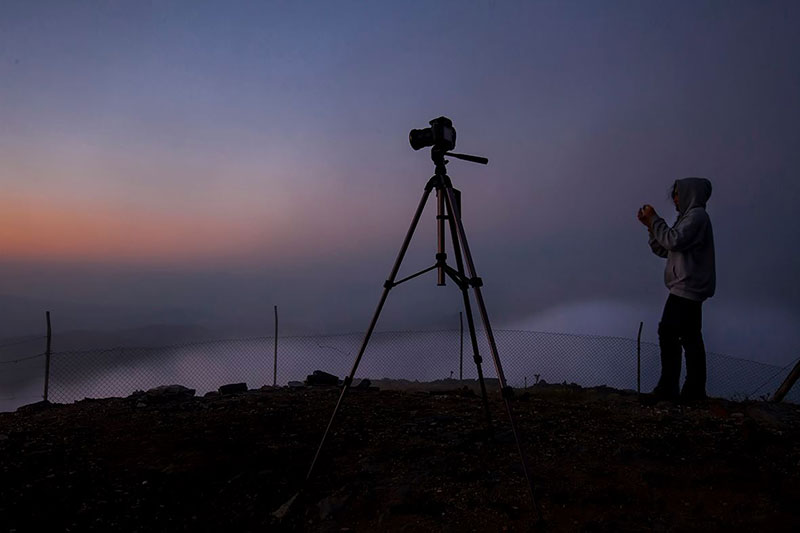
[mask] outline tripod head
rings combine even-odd
[[[433,147],[431,151],[431,157],[437,167],[440,165],[444,165],[448,162],[443,158],[446,156],[471,162],[485,165],[488,164],[488,158],[472,155],[455,153],[437,149],[437,147]]]
[[[422,129],[412,129],[409,134],[409,141],[414,151],[426,147],[431,147],[431,157],[437,168],[437,175],[447,162],[443,156],[447,156],[481,164],[488,164],[488,159],[483,157],[449,152],[455,147],[456,139],[456,131],[450,119],[442,116],[429,121],[430,127]]]
[[[449,161],[444,158],[446,156],[481,164],[488,164],[488,158],[464,154],[449,152],[438,148],[434,146],[431,150],[431,158],[435,165],[435,176],[443,176],[448,179],[446,173],[446,165]]]

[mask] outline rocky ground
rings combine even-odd
[[[797,531],[800,523],[800,406],[712,400],[707,407],[641,406],[635,394],[612,390],[540,385],[517,393],[513,405],[544,522],[538,523],[499,393],[490,391],[495,438],[488,439],[481,397],[455,383],[397,385],[373,382],[381,389],[353,389],[348,395],[313,478],[281,521],[272,514],[300,488],[310,461],[339,394],[337,387],[274,388],[198,398],[182,394],[139,394],[123,399],[86,400],[67,405],[36,405],[0,415],[0,531],[528,531],[682,531],[686,530]]]

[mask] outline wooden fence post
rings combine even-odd
[[[50,370],[51,350],[52,330],[51,328],[50,311],[46,311],[47,334],[46,355],[45,375],[44,384],[44,391],[43,398],[46,403],[48,401],[49,391],[49,376]]]

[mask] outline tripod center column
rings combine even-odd
[[[445,208],[445,193],[440,181],[436,187],[437,213],[437,250],[436,259],[438,267],[437,270],[437,286],[446,286],[445,278],[446,278],[444,267],[446,258],[445,223],[447,219]]]

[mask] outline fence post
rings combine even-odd
[[[52,330],[51,328],[50,311],[46,311],[47,335],[46,353],[45,351],[46,359],[45,372],[43,400],[47,403],[49,392],[49,375],[50,371],[51,349]]]
[[[644,322],[640,321],[637,338],[637,393],[641,395],[641,334]]]
[[[463,347],[464,343],[463,330],[463,312],[461,311],[459,312],[460,326],[460,361],[459,380],[462,381],[463,379]]]
[[[274,356],[273,379],[273,386],[276,386],[277,382],[277,360],[278,338],[278,308],[276,304],[274,307]]]
[[[800,376],[800,361],[798,361],[787,377],[776,391],[772,399],[772,401],[776,403],[781,402],[786,395]]]

